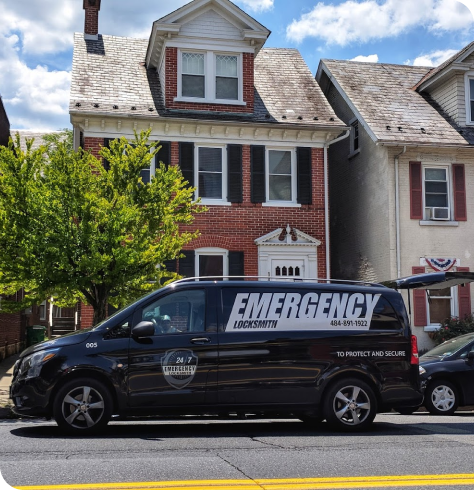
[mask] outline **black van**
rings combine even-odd
[[[416,338],[411,334],[407,313],[400,293],[382,285],[336,282],[294,283],[247,280],[206,280],[186,279],[157,290],[118,312],[96,327],[35,345],[24,351],[16,365],[10,393],[16,414],[53,417],[60,427],[71,433],[89,434],[105,426],[113,415],[242,414],[291,415],[310,422],[325,420],[336,428],[351,431],[366,429],[379,411],[419,406],[423,398],[420,392]]]

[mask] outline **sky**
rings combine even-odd
[[[232,0],[272,32],[265,47],[298,48],[314,75],[320,60],[324,58],[428,66],[437,66],[474,40],[474,0]],[[0,92],[12,129],[28,129],[46,131],[70,127],[68,108],[72,59],[73,32],[84,32],[83,0],[0,0]],[[98,30],[102,34],[142,38],[149,38],[153,22],[185,4],[190,0],[102,0]]]

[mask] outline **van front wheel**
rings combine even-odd
[[[335,382],[326,393],[324,403],[324,415],[328,423],[337,430],[350,431],[361,431],[366,429],[373,421],[377,411],[375,395],[371,387],[367,383],[355,378],[353,379],[346,379]]]
[[[53,415],[59,427],[69,433],[78,435],[79,434],[83,435],[96,433],[107,425],[112,415],[112,399],[108,389],[101,383],[93,379],[82,378],[69,381],[60,389],[55,398],[53,408]]]

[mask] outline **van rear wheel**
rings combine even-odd
[[[328,423],[335,429],[350,432],[361,431],[367,429],[374,420],[377,410],[376,398],[372,389],[367,383],[355,378],[339,380],[332,385],[326,393],[323,407],[324,415]]]
[[[59,427],[69,433],[77,435],[87,435],[96,433],[105,427],[111,418],[112,412],[112,398],[108,389],[100,382],[92,379],[82,378],[78,378],[66,383],[58,392],[55,398],[53,406],[53,415]]]

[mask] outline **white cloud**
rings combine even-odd
[[[417,66],[428,66],[437,67],[458,52],[455,50],[440,50],[418,56],[414,61],[408,60],[405,64]]]
[[[287,36],[291,41],[301,42],[307,37],[316,37],[322,39],[329,44],[336,44],[344,46],[352,42],[365,42],[395,36],[414,28],[425,27],[434,31],[438,30],[463,29],[472,26],[473,19],[466,7],[456,0],[387,0],[382,3],[374,0],[367,0],[359,2],[352,0],[348,0],[338,5],[327,4],[320,2],[309,12],[302,15],[299,20],[294,20],[287,28]]]
[[[274,4],[274,0],[239,0],[239,3],[242,3],[243,5],[251,10],[256,11],[264,11],[272,9]]]
[[[357,56],[354,58],[349,61],[368,62],[373,63],[377,63],[379,59],[377,54],[375,54],[366,56],[361,55]]]

